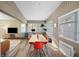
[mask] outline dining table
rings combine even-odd
[[[31,37],[28,42],[29,42],[30,46],[29,48],[28,55],[29,55],[30,50],[31,52],[31,47],[34,46],[35,46],[35,43],[38,42],[42,43],[43,45],[43,47],[44,45],[48,54],[48,49],[47,51],[48,47],[47,49],[46,45],[48,42],[48,40],[41,34],[34,34],[32,35],[31,36]],[[36,47],[38,45],[38,48],[40,44],[37,44]],[[44,51],[43,51],[45,55],[46,55]]]
[[[48,41],[42,34],[38,34],[37,36],[37,34],[33,34],[32,36],[31,34],[31,37],[28,42],[30,43],[31,42],[38,42],[36,41],[41,42],[48,42]]]

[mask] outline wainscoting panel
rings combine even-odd
[[[73,51],[74,53],[73,48],[71,45],[69,45],[66,43],[62,41],[59,41],[59,48],[62,53],[66,56],[70,57],[74,56],[74,55]]]

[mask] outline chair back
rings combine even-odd
[[[34,48],[37,49],[42,49],[43,47],[43,43],[41,42],[35,42],[34,44]]]

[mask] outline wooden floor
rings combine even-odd
[[[33,46],[30,47],[30,44],[27,42],[25,40],[20,44],[19,49],[16,54],[14,55],[14,57],[66,57],[56,48],[51,45],[49,42],[46,46],[44,46],[44,48],[43,48],[43,52],[41,52],[40,54],[35,54],[37,51],[36,51],[33,49]],[[30,47],[30,48],[29,48]]]

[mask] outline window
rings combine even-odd
[[[79,11],[77,11],[75,12],[61,16],[62,17],[59,17],[58,23],[59,25],[58,24],[59,37],[64,37],[62,38],[68,39],[75,42],[79,42]]]
[[[26,24],[21,24],[21,32],[24,33],[26,32]]]
[[[28,23],[28,32],[31,32],[32,29],[35,29],[35,32],[41,32],[41,26],[40,28],[41,23]]]

